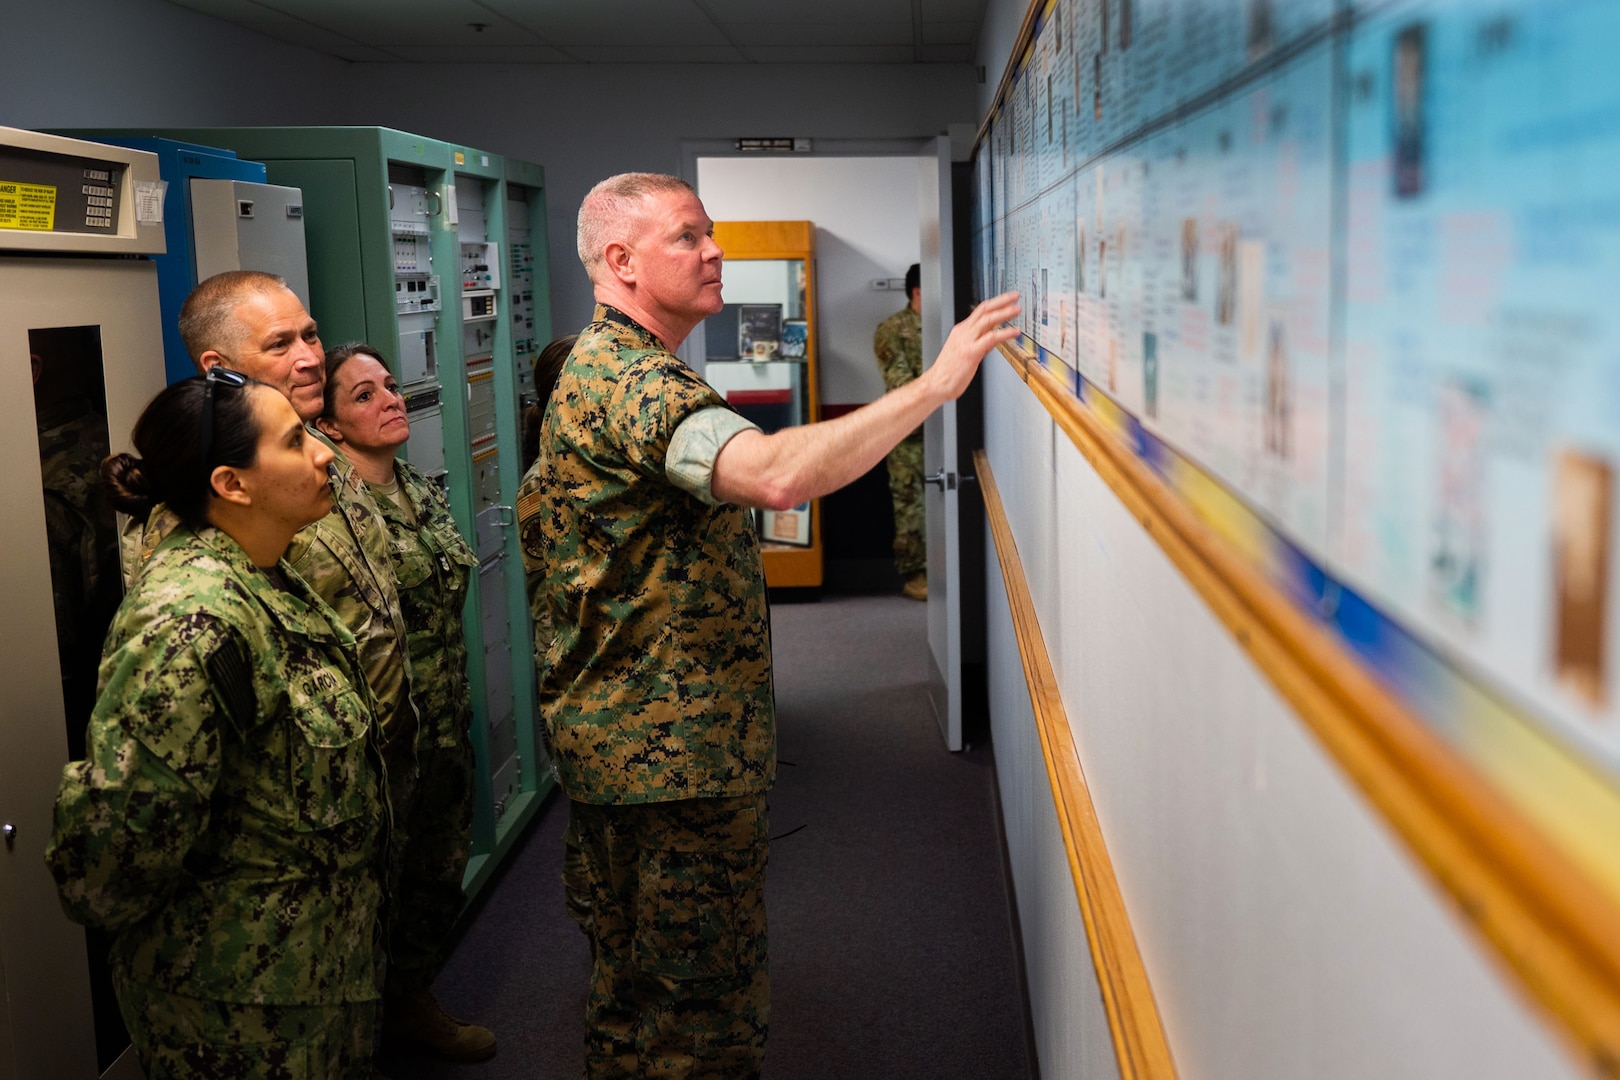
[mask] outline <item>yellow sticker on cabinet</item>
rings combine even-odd
[[[40,231],[51,231],[54,227],[54,216],[57,198],[57,188],[53,186],[23,183],[0,180],[0,228]]]

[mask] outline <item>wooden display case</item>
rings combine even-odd
[[[725,253],[725,309],[704,323],[705,378],[735,407],[768,432],[820,420],[814,268],[814,225],[807,221],[770,221],[766,222],[715,222],[715,238]],[[813,500],[805,507],[781,513],[764,512],[761,516],[762,551],[766,581],[770,588],[819,588],[823,581],[820,500]]]

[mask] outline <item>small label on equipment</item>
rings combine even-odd
[[[135,206],[137,223],[141,225],[162,225],[164,218],[164,202],[168,181],[136,181],[134,185]]]

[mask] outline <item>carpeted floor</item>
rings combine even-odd
[[[890,1077],[975,1080],[1030,1077],[1025,1028],[1004,884],[989,746],[954,755],[946,752],[923,690],[926,668],[924,606],[894,596],[861,596],[773,608],[781,769],[770,801],[773,842],[767,886],[774,1013],[764,1075],[771,1080],[877,1080]],[[436,991],[450,1010],[492,1026],[501,1044],[497,1057],[482,1066],[450,1066],[385,1055],[379,1063],[396,1080],[442,1078],[547,1080],[581,1076],[583,999],[590,958],[584,940],[564,913],[559,871],[566,805],[555,796],[466,924]]]

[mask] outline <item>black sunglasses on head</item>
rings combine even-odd
[[[217,364],[208,370],[204,377],[205,388],[200,420],[200,451],[199,458],[206,478],[210,475],[209,458],[212,447],[214,423],[214,386],[221,384],[236,388],[245,387],[249,381],[248,377]]]

